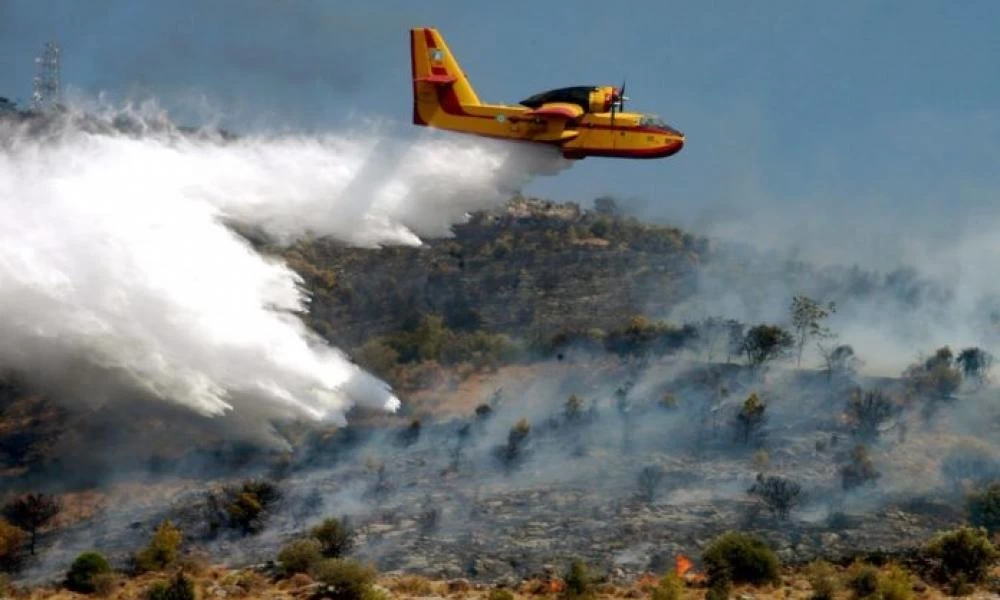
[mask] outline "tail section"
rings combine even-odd
[[[453,113],[463,105],[479,105],[480,101],[457,61],[436,29],[430,28],[413,28],[410,32],[414,109],[413,120],[415,124],[427,125],[435,112],[442,110]]]

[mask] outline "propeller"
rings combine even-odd
[[[611,109],[611,126],[613,129],[614,125],[616,106],[620,112],[624,109],[624,101],[628,99],[624,94],[626,82],[624,78],[622,85],[617,91],[617,94],[614,94],[612,98]]]

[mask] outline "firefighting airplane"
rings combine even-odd
[[[663,158],[677,153],[684,146],[685,136],[655,116],[624,112],[624,82],[621,88],[609,86],[580,86],[557,89],[534,95],[515,106],[482,103],[439,33],[435,28],[415,28],[410,31],[413,90],[413,124],[477,135],[556,145],[567,159],[580,159],[590,156],[627,158]]]

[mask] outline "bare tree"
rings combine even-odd
[[[758,497],[775,517],[781,520],[786,520],[791,510],[801,502],[802,498],[801,485],[791,480],[777,476],[765,476],[759,473],[755,483],[748,491],[749,495]]]
[[[898,412],[896,406],[890,398],[880,390],[870,390],[864,391],[860,388],[855,388],[851,393],[846,410],[846,416],[855,436],[865,440],[872,440],[879,436],[881,427]]]
[[[861,360],[856,357],[855,352],[852,346],[843,344],[827,346],[819,342],[817,345],[823,359],[828,381],[832,381],[834,375],[853,375],[861,364]]]
[[[651,504],[655,499],[657,491],[664,477],[664,472],[662,468],[656,465],[648,465],[642,469],[639,475],[638,480],[641,495],[647,504]]]
[[[962,350],[956,359],[956,363],[960,366],[966,378],[976,380],[981,387],[988,379],[990,370],[994,362],[994,357],[988,352],[978,347],[969,347]]]
[[[29,493],[15,498],[5,505],[2,511],[3,515],[14,525],[28,532],[30,539],[29,547],[30,553],[34,556],[38,530],[51,521],[61,511],[61,505],[57,498],[43,493]]]
[[[808,338],[829,337],[832,332],[823,324],[830,314],[835,313],[835,304],[831,302],[824,306],[805,296],[795,296],[792,300],[790,308],[792,325],[795,331],[797,351],[797,366],[800,367],[803,350]]]

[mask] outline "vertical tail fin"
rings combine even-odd
[[[413,28],[410,32],[414,109],[414,124],[426,124],[426,119],[421,116],[425,108],[434,111],[440,107],[440,92],[448,93],[452,101],[460,105],[478,105],[480,101],[457,61],[436,29],[430,28]]]

